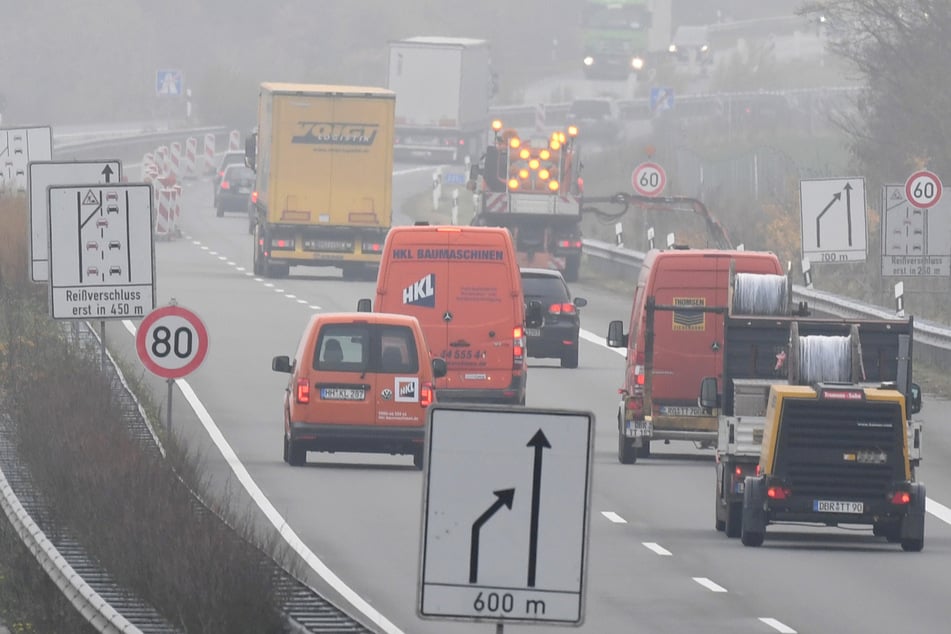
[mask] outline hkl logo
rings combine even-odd
[[[428,274],[402,290],[402,294],[403,304],[427,307],[431,308],[435,306],[435,274]]]
[[[416,395],[416,385],[415,381],[409,381],[400,384],[398,388],[398,393],[401,398],[410,398],[415,399]]]

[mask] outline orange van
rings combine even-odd
[[[291,374],[284,398],[284,461],[293,466],[305,465],[307,451],[412,454],[416,468],[422,468],[425,409],[434,401],[434,378],[444,375],[446,367],[443,359],[431,359],[420,324],[412,316],[378,313],[326,313],[314,315],[305,328],[293,361],[287,356],[275,356],[272,361],[272,370]]]
[[[640,457],[650,457],[651,440],[688,440],[709,448],[717,443],[718,417],[700,408],[697,402],[697,387],[704,377],[715,376],[722,382],[723,317],[728,305],[731,261],[736,272],[783,275],[784,271],[776,255],[770,252],[703,249],[691,250],[680,247],[670,250],[652,250],[647,253],[641,266],[633,301],[628,334],[623,333],[623,322],[616,320],[609,324],[607,343],[610,347],[627,348],[627,363],[618,412],[618,460],[628,465]]]
[[[391,228],[384,244],[373,311],[412,315],[420,321],[432,356],[444,359],[448,369],[446,376],[437,383],[437,397],[440,402],[454,401],[525,404],[527,374],[525,330],[526,314],[518,262],[510,234],[505,228],[493,227],[416,225]],[[540,305],[533,301],[531,325],[541,321]],[[371,302],[367,298],[358,303],[358,310],[369,310]]]

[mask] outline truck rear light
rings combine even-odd
[[[460,146],[464,146],[465,144],[465,139],[463,138],[459,138],[458,141],[458,145]]]
[[[789,488],[779,485],[772,485],[767,488],[767,497],[776,500],[785,500],[791,496],[791,491]]]
[[[892,504],[901,505],[905,505],[911,503],[911,494],[907,491],[895,491],[892,495],[890,500]]]
[[[524,363],[524,345],[525,347],[524,331],[522,327],[516,326],[513,330],[513,368],[517,369],[522,367]]]
[[[308,404],[310,401],[310,385],[308,380],[300,377],[297,381],[295,395],[297,404]]]
[[[578,249],[582,248],[582,241],[578,240],[560,240],[558,244],[560,248]]]
[[[271,241],[271,249],[294,249],[295,243],[293,239],[273,238]]]
[[[251,202],[255,205],[258,201],[258,192],[256,191],[252,191],[251,196]]]
[[[420,397],[419,402],[421,407],[429,407],[434,401],[434,389],[432,383],[426,382],[420,386]]]
[[[362,244],[362,251],[365,253],[377,253],[381,252],[382,244],[378,242],[368,241],[364,241]]]

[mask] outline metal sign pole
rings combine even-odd
[[[504,624],[503,622],[499,622],[496,626],[496,634],[503,634],[504,630]]]
[[[167,432],[171,435],[172,427],[172,403],[173,387],[175,380],[173,379],[167,379]]]
[[[105,329],[105,321],[101,319],[100,324],[100,370],[104,372],[106,365],[106,352]]]

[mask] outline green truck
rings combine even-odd
[[[583,70],[587,78],[626,79],[633,73],[639,73],[652,69],[666,52],[670,43],[672,0],[588,0],[584,3],[583,24]]]

